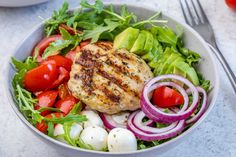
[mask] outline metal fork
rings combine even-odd
[[[218,47],[216,43],[216,41],[212,27],[205,13],[202,8],[201,4],[200,4],[199,0],[194,0],[196,1],[190,0],[179,0],[184,17],[187,24],[189,25],[199,33],[208,44],[211,49],[215,54],[218,59],[222,65],[230,81],[236,95],[236,78],[234,74],[226,60],[221,52]]]

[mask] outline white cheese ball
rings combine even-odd
[[[85,110],[81,112],[81,115],[85,115],[87,117],[87,121],[84,122],[83,125],[84,123],[84,128],[86,128],[90,126],[96,126],[94,125],[98,126],[103,127],[103,122],[97,112],[90,110]]]
[[[105,129],[98,126],[90,126],[86,128],[82,131],[82,132],[80,136],[80,139],[84,144],[92,147],[92,149],[97,150],[99,151],[104,150],[107,148],[107,140],[108,134],[106,130]]]
[[[76,123],[74,123],[71,125],[70,132],[70,138],[75,140],[79,139],[80,135],[81,131],[82,133],[83,128],[80,124]],[[64,139],[65,138],[61,136],[63,136],[65,132],[62,124],[57,124],[54,129],[54,133],[53,134],[59,141],[66,142]]]
[[[136,151],[137,149],[137,141],[133,133],[130,131],[126,129],[122,128],[115,128],[111,130],[108,136],[108,150],[111,152],[121,152]]]
[[[76,123],[73,123],[70,130],[70,135],[71,139],[77,140],[78,139],[79,139],[81,133],[83,129],[83,128],[80,124]]]

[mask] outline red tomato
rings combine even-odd
[[[90,44],[91,40],[89,39],[87,40],[86,40],[80,43],[80,47],[82,48],[87,45]]]
[[[56,80],[58,76],[58,72],[55,64],[54,63],[50,63],[48,64],[44,64],[37,67],[27,72],[24,77],[24,85],[26,89],[32,92],[42,91],[46,89]]]
[[[153,103],[159,107],[165,108],[168,107],[176,106],[180,105],[184,103],[184,99],[182,95],[178,92],[177,91],[166,86],[161,86],[163,87],[160,87],[154,90],[154,92],[152,98]]]
[[[67,81],[68,81],[70,76],[69,77],[69,72],[64,68],[63,67],[59,67],[58,71],[59,69],[59,75],[57,79],[57,80],[54,81],[51,86],[48,87],[48,89],[52,89],[57,87],[61,84]]]
[[[43,92],[37,96],[38,102],[35,107],[36,110],[40,109],[40,107],[52,107],[56,100],[58,93],[58,91],[45,91],[47,92]],[[48,110],[44,110],[46,111],[42,111],[40,114],[43,116],[44,116],[50,113],[50,111]]]
[[[54,35],[47,37],[42,40],[37,44],[35,48],[39,49],[38,50],[38,54],[39,52],[37,60],[40,62],[42,60],[41,56],[44,52],[44,51],[49,45],[51,43],[59,39],[62,39],[61,35]],[[33,54],[34,57],[35,51],[33,51],[32,55]]]
[[[48,128],[47,124],[43,121],[41,123],[37,123],[36,126],[36,128],[40,131],[44,133],[47,133],[47,128]],[[53,115],[58,118],[61,117],[66,116],[62,113],[53,113],[46,115],[45,118],[52,118],[52,114]]]
[[[65,82],[64,84],[62,84],[58,87],[58,91],[60,99],[64,99],[68,96],[70,95],[70,90],[69,92],[68,86]]]
[[[51,62],[55,63],[58,68],[60,67],[64,67],[67,71],[70,71],[71,69],[72,61],[69,59],[63,56],[59,55],[53,55],[55,56],[50,56],[44,61],[40,63],[42,64],[53,63]]]
[[[68,114],[73,107],[77,102],[77,100],[72,96],[67,96],[67,97],[58,101],[55,105],[55,107],[62,111],[64,114]]]
[[[236,0],[226,0],[226,4],[231,8],[236,11]]]
[[[80,52],[80,46],[78,46],[73,50],[72,50],[65,55],[65,57],[71,60],[72,61],[74,61],[74,59],[76,55],[77,52]]]

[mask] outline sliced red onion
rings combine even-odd
[[[199,96],[197,88],[188,80],[183,77],[176,75],[170,74],[166,74],[168,75],[162,75],[155,78],[149,81],[145,86],[142,93],[141,100],[141,106],[145,114],[151,119],[155,121],[169,122],[170,123],[181,120],[186,119],[191,116],[195,109],[196,109]],[[174,114],[166,113],[162,111],[153,105],[150,101],[148,97],[149,94],[155,89],[162,86],[171,86],[175,88],[183,95],[184,99],[184,104],[182,108],[178,113]],[[167,79],[173,79],[182,82],[189,87],[190,90],[193,97],[193,100],[190,106],[188,106],[189,102],[187,93],[186,92],[182,87],[177,84],[173,82],[165,82],[155,83]]]
[[[206,92],[203,88],[199,87],[197,87],[198,92],[202,94],[201,100],[202,98],[202,104],[200,100],[198,104],[202,106],[201,107],[197,114],[187,120],[186,119],[186,124],[193,123],[197,121],[203,114],[205,111],[207,107],[208,101],[207,93]],[[188,91],[187,89],[187,93],[190,93],[189,89]]]
[[[143,111],[139,111],[135,116],[133,120],[133,125],[134,123],[135,127],[142,131],[146,133],[154,134],[157,133],[161,133],[166,132],[174,128],[178,123],[179,122],[175,122],[166,127],[161,128],[157,128],[143,125],[142,121],[145,116],[144,112]]]
[[[184,129],[185,121],[185,120],[178,121],[176,126],[173,128],[165,132],[155,133],[152,134],[148,133],[145,132],[136,127],[133,123],[134,123],[134,119],[135,117],[139,112],[140,111],[136,111],[131,114],[128,120],[128,126],[127,124],[128,129],[132,131],[136,137],[142,140],[148,141],[159,140],[165,139],[173,137],[177,135]]]
[[[117,123],[112,117],[112,115],[108,115],[108,114],[101,113],[100,116],[102,120],[104,125],[107,129],[111,130],[118,127],[121,128],[126,128],[127,124],[126,123],[124,124]]]

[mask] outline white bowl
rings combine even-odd
[[[33,5],[38,4],[49,1],[50,0],[0,0],[0,6],[3,7],[20,7]]]
[[[182,141],[183,141],[189,137],[191,132],[204,120],[213,107],[216,99],[219,87],[219,77],[214,58],[210,50],[205,42],[200,35],[187,25],[179,22],[169,16],[163,15],[163,18],[169,21],[168,25],[174,29],[177,24],[181,25],[184,29],[184,42],[187,47],[197,52],[202,56],[202,60],[199,65],[199,69],[206,79],[210,80],[212,84],[213,88],[209,93],[209,106],[204,114],[193,126],[183,133],[175,138],[158,146],[143,150],[133,152],[123,153],[101,152],[83,149],[76,147],[71,146],[58,141],[44,134],[39,131],[27,121],[18,109],[12,95],[12,88],[10,83],[15,72],[13,68],[9,64],[7,69],[8,73],[5,80],[6,92],[9,99],[9,102],[18,116],[30,129],[33,132],[51,146],[55,147],[61,152],[71,156],[101,157],[109,157],[114,156],[131,157],[144,156],[152,157],[157,156],[163,152],[167,151],[174,146],[178,145]],[[29,56],[35,44],[41,40],[43,36],[43,22],[33,30],[18,46],[12,55],[18,59],[24,59]],[[128,9],[133,12],[141,19],[149,17],[154,14],[157,10],[152,10],[148,8],[137,6],[132,5],[128,5]],[[114,4],[115,9],[118,9],[122,6],[118,4]]]

